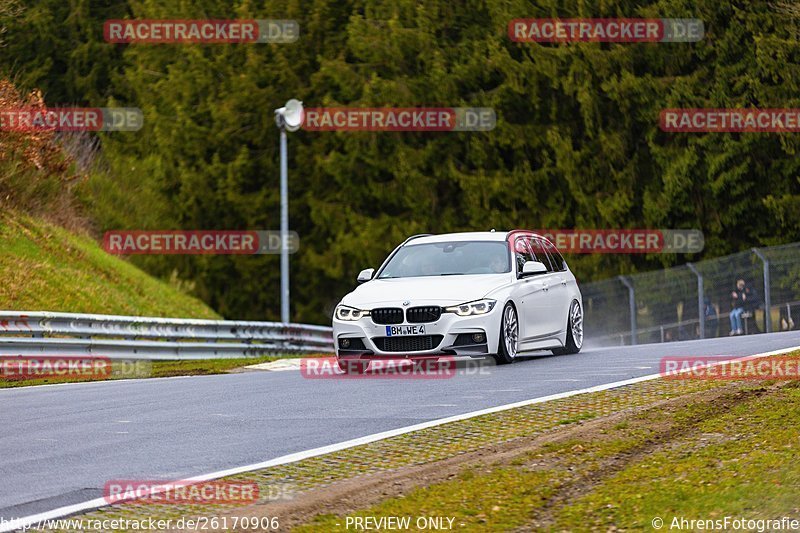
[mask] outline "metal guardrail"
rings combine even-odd
[[[64,356],[71,355],[134,359],[163,360],[225,358],[304,353],[333,353],[332,328],[305,324],[244,321],[225,321],[40,312],[0,311],[0,355],[43,355]]]

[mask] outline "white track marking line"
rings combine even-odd
[[[467,419],[526,406],[620,387],[657,379],[663,376],[658,373],[577,390],[516,402],[434,420],[357,438],[334,444],[286,455],[259,463],[219,471],[185,479],[182,481],[201,482],[292,463],[306,459],[339,451],[409,433]],[[109,505],[105,498],[98,498],[88,501],[4,522],[0,526],[0,533],[12,531],[36,524],[41,521],[59,518]],[[733,357],[704,366],[712,367],[736,360],[750,360],[797,351],[800,345],[788,348],[747,356]],[[708,355],[699,357],[709,358],[718,356]]]
[[[275,372],[295,370],[299,370],[301,367],[302,359],[298,358],[284,358],[269,362],[245,366],[244,368],[251,370],[257,370]]]

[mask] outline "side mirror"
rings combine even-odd
[[[375,268],[369,268],[361,271],[358,275],[357,280],[360,284],[371,280],[374,274]]]
[[[529,261],[524,263],[522,271],[522,276],[527,276],[547,272],[547,268],[542,262],[534,261]]]

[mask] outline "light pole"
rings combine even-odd
[[[287,131],[293,132],[300,128],[304,119],[302,102],[295,99],[290,99],[283,107],[275,110],[275,120],[280,132],[280,181],[281,215],[280,225],[281,245],[281,319],[282,323],[290,323],[289,259],[288,252],[288,174],[287,151]]]

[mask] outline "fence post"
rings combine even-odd
[[[697,276],[698,296],[698,307],[699,331],[700,339],[704,339],[705,337],[704,295],[704,282],[702,274],[697,270],[693,263],[689,262],[686,264],[690,270]]]
[[[628,288],[629,294],[630,323],[631,331],[631,345],[637,345],[637,328],[636,313],[635,290],[629,279],[625,276],[620,275],[618,277],[621,282]]]
[[[765,313],[765,332],[771,332],[771,305],[770,282],[770,267],[769,260],[756,248],[752,248],[753,253],[757,255],[759,259],[763,262],[764,295]]]

